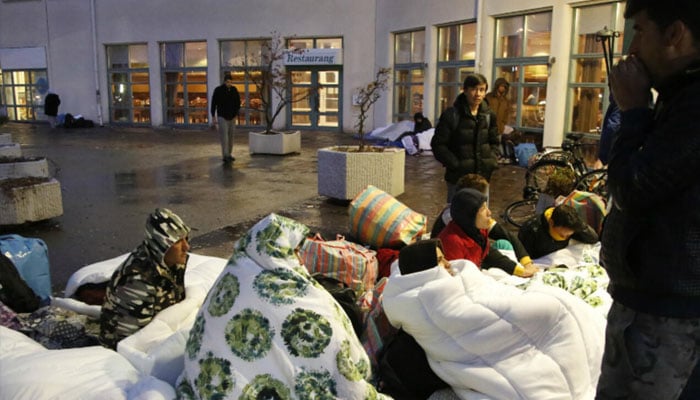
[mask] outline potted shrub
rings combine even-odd
[[[57,180],[50,177],[46,158],[30,157],[0,157],[0,210],[4,210],[0,214],[0,225],[15,225],[47,219],[62,215],[63,211],[60,184]]]
[[[401,148],[370,146],[366,144],[364,127],[371,109],[381,96],[388,88],[392,70],[388,68],[380,68],[376,73],[373,81],[358,89],[354,98],[358,114],[357,124],[359,143],[354,146],[335,146],[319,149],[318,154],[318,195],[344,200],[350,200],[369,185],[373,185],[393,196],[397,196],[404,192],[404,178],[405,150]]]
[[[286,106],[307,99],[313,94],[314,90],[294,94],[289,89],[289,74],[286,70],[283,62],[285,55],[289,52],[299,52],[303,50],[285,49],[284,40],[278,32],[272,31],[272,37],[263,44],[259,58],[260,74],[253,74],[249,65],[244,64],[246,76],[256,87],[261,96],[259,102],[265,122],[265,132],[249,132],[249,153],[254,154],[277,154],[281,155],[300,152],[301,146],[301,136],[300,131],[282,132],[273,130],[275,120]]]
[[[57,217],[63,214],[63,208],[60,184],[56,179],[47,177],[30,177],[5,179],[0,176],[0,207],[3,211],[0,215],[0,226],[7,225],[17,225],[29,222],[34,222]]]

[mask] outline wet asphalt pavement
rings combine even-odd
[[[49,220],[13,226],[0,226],[0,234],[12,233],[43,239],[48,245],[53,289],[60,296],[70,275],[83,266],[127,253],[142,241],[145,217],[157,207],[169,207],[193,228],[190,241],[192,252],[226,258],[230,256],[234,242],[257,221],[271,212],[282,214],[305,224],[328,239],[348,231],[348,203],[317,195],[317,172],[316,149],[328,146],[357,143],[350,133],[302,130],[302,150],[300,154],[281,156],[248,154],[247,131],[239,130],[234,139],[234,164],[222,164],[217,133],[207,129],[200,130],[106,127],[75,129],[50,129],[48,125],[11,123],[0,126],[0,133],[12,133],[13,142],[21,144],[23,156],[47,158],[51,172],[61,185],[64,215]],[[397,198],[409,207],[426,215],[431,227],[434,218],[444,205],[446,192],[441,165],[430,155],[414,156],[406,155],[405,192]],[[506,205],[520,198],[523,184],[524,169],[514,166],[502,166],[491,178],[490,203],[494,216],[499,219]]]

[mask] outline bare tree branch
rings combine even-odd
[[[257,64],[247,61],[243,61],[244,70],[248,80],[254,84],[260,94],[261,107],[265,120],[265,133],[271,134],[274,122],[284,108],[288,105],[307,99],[316,94],[321,85],[316,85],[296,94],[291,93],[291,76],[284,66],[284,57],[289,52],[297,54],[302,53],[305,49],[286,49],[283,37],[276,31],[272,31],[271,38],[263,43],[260,54],[254,56]],[[259,74],[253,74],[259,70]]]
[[[391,68],[380,68],[377,72],[374,80],[358,90],[357,95],[357,99],[359,108],[358,119],[356,126],[358,128],[358,132],[360,143],[359,151],[363,151],[365,147],[365,137],[364,126],[368,116],[368,112],[379,99],[384,91],[388,89],[391,72]]]

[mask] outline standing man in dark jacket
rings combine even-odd
[[[456,190],[457,180],[468,173],[476,173],[489,180],[493,171],[497,167],[498,131],[495,113],[488,106],[484,100],[488,86],[485,76],[478,74],[471,74],[466,77],[463,87],[463,93],[458,96],[453,106],[444,111],[440,117],[431,142],[432,151],[436,159],[441,162],[446,169],[444,177],[447,183],[448,196],[446,201],[449,203]]]
[[[625,17],[634,19],[634,36],[630,45],[630,56],[612,68],[610,79],[612,91],[621,113],[621,125],[610,153],[608,187],[612,196],[612,208],[606,219],[602,234],[601,260],[610,277],[609,291],[614,299],[608,318],[605,351],[598,388],[597,399],[700,399],[698,361],[700,357],[700,172],[700,121],[697,116],[700,104],[700,9],[696,0],[627,0]],[[649,92],[652,87],[659,93],[655,109],[648,109]]]
[[[57,120],[58,110],[61,102],[59,96],[55,93],[49,92],[45,98],[44,103],[44,113],[47,117],[48,122],[49,121],[51,128],[55,128],[57,125]]]
[[[233,142],[233,138],[235,127],[235,120],[241,107],[241,101],[239,93],[230,74],[226,73],[224,77],[224,83],[215,88],[212,96],[211,107],[212,125],[217,128],[220,134],[222,153],[222,159],[226,164],[236,160],[232,155]]]

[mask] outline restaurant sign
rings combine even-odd
[[[284,57],[284,64],[288,66],[327,65],[342,65],[342,49],[317,49],[304,49],[300,51],[286,50]]]

